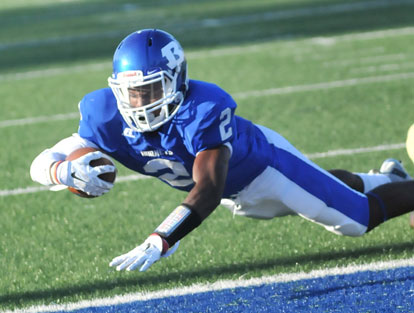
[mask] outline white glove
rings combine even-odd
[[[93,167],[89,165],[92,160],[95,160],[106,156],[100,151],[88,153],[77,159],[70,161],[65,161],[59,164],[56,170],[56,176],[60,183],[65,185],[82,191],[93,196],[100,196],[103,194],[108,192],[113,187],[113,183],[107,182],[98,177],[98,175],[115,171],[115,167],[111,165],[102,165]]]
[[[179,245],[179,241],[164,254],[162,256],[163,244],[163,239],[158,235],[152,233],[145,241],[145,242],[129,252],[113,259],[108,265],[112,267],[116,266],[116,270],[120,271],[125,269],[128,271],[136,270],[135,269],[140,266],[140,271],[142,272],[147,270],[150,266],[156,262],[162,257],[167,257],[174,253],[177,249]]]

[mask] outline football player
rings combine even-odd
[[[407,131],[406,145],[406,149],[409,157],[414,164],[414,124],[412,124],[409,128],[408,133]],[[414,228],[414,212],[411,212],[409,218],[409,220],[411,228]]]
[[[399,162],[388,158],[376,174],[353,173],[343,170],[326,171],[310,161],[277,132],[251,122],[235,114],[237,105],[230,95],[215,84],[188,79],[186,59],[182,47],[172,35],[158,29],[145,29],[130,34],[120,43],[114,54],[112,75],[108,79],[109,87],[88,93],[79,104],[81,116],[78,132],[62,140],[36,157],[31,166],[31,178],[45,186],[62,185],[74,187],[94,196],[99,196],[109,191],[113,185],[99,178],[98,174],[114,171],[110,165],[92,168],[89,162],[102,156],[102,151],[136,172],[156,177],[174,188],[188,192],[185,198],[142,244],[109,262],[118,270],[147,270],[154,262],[173,253],[177,248],[180,240],[203,222],[220,203],[238,215],[262,219],[269,219],[290,214],[296,214],[321,225],[333,233],[350,236],[361,236],[388,219],[408,212],[414,208],[414,183]],[[71,161],[64,160],[68,154],[80,147],[92,147],[100,150]]]

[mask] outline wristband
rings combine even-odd
[[[64,161],[57,161],[52,164],[50,168],[50,174],[51,182],[56,185],[60,185],[61,183],[58,178],[57,175],[57,170],[58,166]]]
[[[198,214],[187,205],[185,204],[181,204],[160,224],[154,232],[164,238],[170,247],[174,245],[178,241],[194,229],[201,224],[201,219]]]

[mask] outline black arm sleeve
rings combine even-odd
[[[178,241],[184,237],[194,229],[200,225],[202,221],[201,217],[199,215],[196,211],[185,204],[181,204],[158,226],[154,233],[158,234],[167,241],[170,247],[174,245]]]

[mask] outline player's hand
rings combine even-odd
[[[113,259],[109,264],[109,266],[114,267],[119,271],[124,270],[130,271],[134,270],[139,267],[141,272],[145,271],[162,257],[166,257],[174,253],[177,249],[179,245],[179,241],[170,249],[166,253],[162,254],[163,248],[163,240],[159,235],[153,234],[148,237],[145,242],[129,252]]]
[[[90,161],[105,157],[103,153],[99,151],[88,153],[72,161],[65,161],[60,164],[57,169],[57,177],[61,183],[70,187],[83,191],[88,194],[94,196],[100,196],[109,191],[113,187],[113,183],[107,182],[99,178],[99,175],[106,173],[115,172],[115,167],[111,165],[90,166]]]

